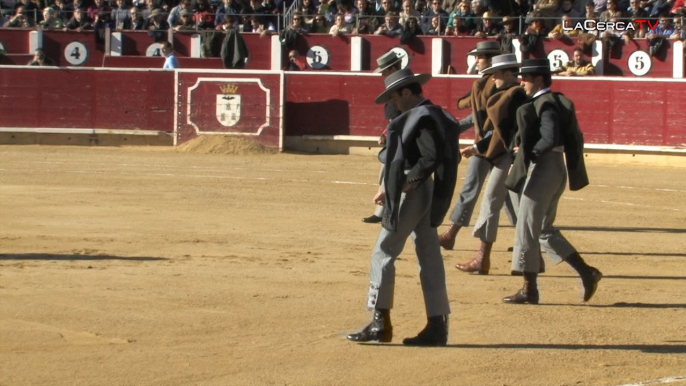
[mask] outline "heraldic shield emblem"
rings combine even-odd
[[[240,121],[241,115],[241,95],[237,94],[218,94],[216,97],[216,116],[220,124],[224,126],[229,127],[236,125]]]

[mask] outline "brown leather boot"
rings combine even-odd
[[[447,231],[439,236],[439,243],[444,249],[448,250],[452,250],[454,246],[457,234],[461,227],[453,222]]]
[[[490,268],[490,255],[493,243],[486,242],[482,241],[480,245],[480,249],[473,258],[469,261],[465,263],[458,263],[456,266],[457,269],[464,272],[475,273],[481,275],[488,275]]]
[[[539,304],[539,292],[537,286],[537,273],[528,272],[524,272],[524,286],[516,294],[503,298],[503,303],[516,304]]]

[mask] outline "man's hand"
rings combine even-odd
[[[470,146],[461,150],[461,155],[464,157],[468,158],[477,154],[479,154],[474,146]]]
[[[379,138],[378,143],[381,146],[385,146],[386,144],[386,135],[382,134],[381,135]]]
[[[381,189],[379,189],[379,190],[375,195],[373,199],[373,202],[378,205],[385,205],[386,198],[385,191],[384,191]]]

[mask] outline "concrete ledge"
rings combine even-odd
[[[128,134],[94,133],[85,133],[81,132],[73,133],[27,132],[16,132],[0,131],[0,144],[35,145],[70,145],[95,146],[173,146],[173,134],[161,132],[148,132],[144,135]]]

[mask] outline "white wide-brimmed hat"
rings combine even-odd
[[[516,54],[504,54],[493,57],[491,62],[491,66],[479,72],[481,74],[492,74],[501,69],[510,68],[518,68],[520,65],[517,59]]]

